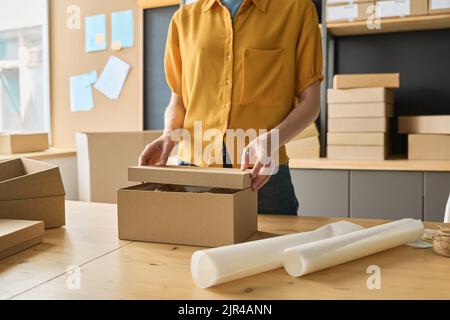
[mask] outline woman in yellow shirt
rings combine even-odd
[[[212,129],[220,132],[223,143],[222,158],[224,167],[248,168],[252,165],[252,188],[258,191],[259,213],[286,214],[297,214],[298,204],[292,184],[284,145],[313,122],[318,117],[320,110],[320,82],[322,78],[322,59],[321,38],[316,10],[311,0],[200,0],[195,3],[183,6],[175,13],[169,27],[165,58],[166,79],[173,94],[165,113],[165,127],[163,135],[145,148],[140,158],[140,165],[165,164],[176,143],[171,138],[173,132],[181,128],[192,134],[194,140],[199,138],[201,147],[205,147],[209,142],[195,136],[195,127],[200,121],[203,131]],[[205,157],[195,157],[195,143],[189,143],[183,139],[180,143],[180,163],[201,166],[212,165]],[[255,130],[262,133],[240,150],[226,138],[229,130]],[[273,175],[263,174],[267,161],[263,154],[278,155],[277,172]],[[263,142],[269,141],[267,148]]]

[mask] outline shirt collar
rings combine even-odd
[[[246,2],[253,2],[257,8],[263,12],[266,12],[270,0],[244,0],[244,4]],[[211,9],[213,5],[219,2],[221,0],[206,0],[204,4],[203,5],[203,12],[206,12]]]

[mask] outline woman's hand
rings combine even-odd
[[[277,163],[272,156],[278,148],[278,143],[274,143],[272,135],[269,133],[261,135],[249,143],[249,144],[243,151],[241,163],[241,170],[245,170],[249,168],[252,162],[254,163],[252,171],[252,190],[256,191],[263,187],[270,179],[273,174],[275,174],[278,168]]]
[[[163,135],[151,143],[147,145],[142,153],[139,158],[139,166],[157,165],[164,166],[166,165],[169,157],[176,143],[175,141],[172,141],[170,133],[164,133]]]

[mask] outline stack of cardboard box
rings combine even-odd
[[[328,159],[383,160],[389,155],[389,134],[390,120],[393,116],[393,110],[394,96],[392,88],[399,88],[399,74],[361,74],[359,75],[335,75],[334,80],[334,88],[328,90],[328,133],[327,138],[328,142],[327,151]]]
[[[352,21],[365,20],[369,18],[371,12],[370,7],[372,6],[373,9],[372,12],[376,11],[374,6],[375,2],[368,0],[327,0],[326,15],[327,22],[339,22]]]
[[[443,115],[441,116],[407,116],[399,118],[399,133],[408,134],[408,159],[413,160],[450,160],[450,115]]]
[[[429,0],[429,11],[428,9],[429,14],[437,14],[450,13],[450,1],[446,0]]]
[[[49,140],[48,133],[0,133],[0,154],[10,154],[27,153],[43,151],[49,149]]]
[[[294,159],[316,159],[320,157],[320,148],[319,133],[316,125],[313,123],[306,129],[301,133],[291,140],[286,146],[286,151],[289,158]]]
[[[376,18],[389,18],[402,17],[422,15],[428,15],[428,0],[377,0],[376,3]]]
[[[41,242],[44,234],[44,229],[60,227],[65,224],[65,206],[64,199],[65,193],[60,173],[59,168],[49,164],[24,158],[19,158],[0,162],[0,259],[11,255]]]
[[[376,18],[401,18],[405,17],[432,14],[436,14],[449,12],[450,6],[446,0],[430,0],[430,5],[428,0],[378,0],[374,1],[366,0],[327,0],[326,15],[327,22],[348,22],[362,20],[368,20]]]

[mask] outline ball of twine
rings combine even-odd
[[[438,254],[443,256],[450,257],[450,228],[439,226],[437,231],[434,234],[432,240],[433,238],[433,250]]]

